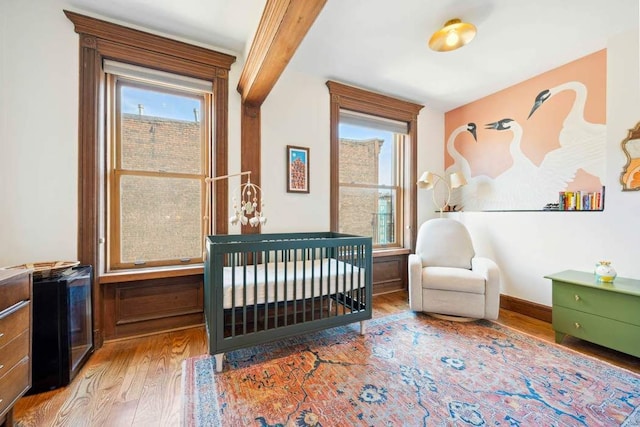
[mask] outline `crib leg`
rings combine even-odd
[[[365,323],[364,321],[360,321],[360,335],[364,335],[366,332],[366,328]]]
[[[216,363],[216,372],[222,372],[223,368],[223,361],[224,353],[221,353],[214,355]]]

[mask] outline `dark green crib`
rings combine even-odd
[[[364,331],[364,320],[372,318],[372,238],[329,232],[308,233],[221,235],[208,236],[206,244],[207,256],[204,275],[204,306],[210,354],[215,355],[217,372],[221,372],[224,353],[278,339],[360,321],[362,335]]]

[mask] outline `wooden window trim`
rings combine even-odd
[[[211,81],[214,95],[214,121],[212,125],[215,141],[210,153],[215,160],[212,171],[217,175],[228,174],[228,79],[229,71],[236,58],[233,56],[79,14],[65,10],[65,15],[74,25],[75,32],[79,34],[78,161],[78,259],[81,263],[94,265],[95,276],[93,292],[94,335],[97,348],[102,345],[103,317],[102,297],[103,293],[100,288],[100,274],[104,269],[101,263],[101,256],[100,201],[103,167],[101,147],[104,143],[105,125],[103,118],[103,104],[105,77],[101,65],[104,58]],[[219,183],[215,187],[215,222],[213,232],[221,234],[227,233],[228,183]]]
[[[338,132],[340,109],[344,109],[408,123],[408,138],[406,142],[409,152],[409,171],[409,182],[417,182],[417,115],[424,106],[410,102],[332,81],[326,81],[330,94],[330,226],[332,231],[338,231],[339,217],[339,163],[339,136]],[[409,202],[408,223],[411,233],[411,239],[405,239],[404,246],[411,250],[415,249],[415,242],[417,226],[417,186],[411,185],[407,194]]]

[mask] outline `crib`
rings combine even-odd
[[[360,321],[360,334],[365,332],[364,321],[372,317],[372,238],[329,232],[306,233],[227,235],[207,236],[204,276],[204,302],[205,318],[210,354],[215,356],[217,372],[222,371],[223,357],[226,352],[296,335]]]

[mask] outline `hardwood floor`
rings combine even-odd
[[[207,353],[204,326],[188,329],[106,343],[102,348],[95,352],[73,382],[67,387],[44,393],[24,397],[16,403],[14,421],[19,426],[179,426],[181,421],[181,364],[184,359]],[[572,338],[566,337],[563,346],[631,370],[640,374],[640,359]],[[523,331],[546,341],[553,342],[554,336],[551,324],[502,309],[497,323]],[[406,291],[374,296],[374,317],[382,316],[408,310]]]

